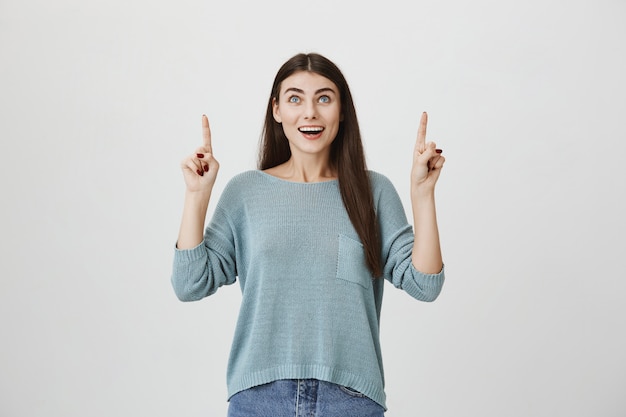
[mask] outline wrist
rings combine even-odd
[[[185,207],[189,209],[206,211],[208,207],[211,193],[206,191],[191,191],[187,190],[185,194]]]
[[[435,190],[433,186],[425,185],[411,185],[411,195],[412,199],[416,198],[420,200],[434,200],[435,196]]]
[[[202,202],[207,201],[210,199],[211,193],[211,189],[207,190],[202,190],[194,191],[187,189],[185,192],[185,199],[189,201]]]

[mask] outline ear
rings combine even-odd
[[[280,124],[282,121],[278,104],[276,100],[276,98],[272,98],[272,100],[273,116],[275,121]]]

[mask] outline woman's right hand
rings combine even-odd
[[[182,160],[181,165],[186,186],[188,192],[195,193],[207,193],[209,197],[219,169],[219,163],[213,156],[211,140],[211,133],[207,116],[203,114],[202,119],[202,126],[203,146],[196,149],[195,153]]]

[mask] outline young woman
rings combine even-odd
[[[229,417],[273,416],[361,417],[382,416],[386,408],[382,359],[379,338],[379,320],[385,279],[420,301],[433,301],[438,295],[445,280],[436,218],[434,189],[445,159],[434,143],[425,141],[427,114],[422,114],[413,156],[411,175],[411,196],[414,229],[408,224],[402,204],[391,182],[383,175],[367,170],[355,109],[347,82],[335,64],[319,54],[298,54],[286,62],[276,74],[268,104],[260,152],[259,168],[233,177],[225,188],[205,231],[204,220],[219,166],[212,152],[210,127],[206,116],[202,116],[203,145],[181,162],[186,188],[183,216],[174,257],[172,281],[177,296],[184,301],[198,300],[215,293],[220,286],[240,281],[242,301],[228,366]]]

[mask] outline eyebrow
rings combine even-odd
[[[315,95],[316,95],[323,92],[327,92],[329,91],[335,94],[338,94],[332,88],[328,87],[324,87],[319,89],[315,91]],[[291,87],[287,89],[286,89],[284,93],[293,92],[299,93],[300,94],[304,94],[305,92],[301,89],[295,87]]]

